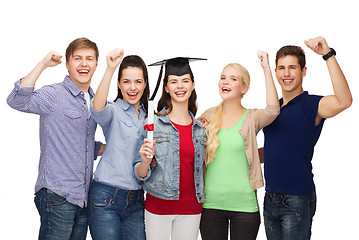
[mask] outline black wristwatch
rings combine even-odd
[[[332,48],[330,48],[330,50],[327,54],[322,56],[325,61],[331,57],[335,55],[336,55],[336,51]]]

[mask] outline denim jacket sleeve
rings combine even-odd
[[[137,169],[139,165],[142,161],[139,151],[146,137],[146,132],[143,126],[140,131],[140,134],[137,146],[135,150],[134,167],[134,174],[136,178],[140,181],[146,181],[151,175],[151,168],[149,168],[148,172],[146,177],[143,178],[138,175],[137,170]],[[147,119],[145,119],[144,123],[144,127],[147,124]]]

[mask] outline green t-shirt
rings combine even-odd
[[[245,212],[255,212],[259,211],[256,193],[252,188],[249,180],[248,171],[248,161],[245,152],[245,147],[242,135],[238,131],[243,124],[245,117],[248,112],[248,108],[239,121],[233,126],[227,129],[220,129],[217,134],[220,141],[220,144],[216,151],[216,156],[210,164],[208,164],[205,177],[205,187],[204,185],[205,201],[203,204],[203,208]]]

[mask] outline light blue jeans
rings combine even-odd
[[[89,199],[89,220],[90,232],[93,240],[128,239],[133,240],[146,240],[144,221],[144,193],[143,189],[137,190],[125,190],[106,185],[95,181],[93,181],[90,186]]]
[[[266,192],[264,202],[264,220],[266,235],[268,240],[309,240],[311,236],[311,230],[312,222],[316,209],[316,192],[306,196],[298,196],[283,194],[270,193]]]
[[[34,202],[40,215],[41,223],[38,240],[84,240],[86,239],[88,223],[87,220],[87,208],[82,208],[78,206],[72,204],[66,201],[66,199],[50,191],[45,188],[43,188],[35,194]]]

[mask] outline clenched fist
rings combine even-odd
[[[117,67],[121,62],[123,58],[124,52],[124,50],[116,49],[114,49],[106,56],[107,66],[112,69],[116,69]]]
[[[62,63],[61,59],[62,57],[62,55],[61,55],[55,51],[51,51],[44,57],[46,58],[42,59],[42,63],[43,63],[45,67],[53,67],[58,65]]]
[[[304,41],[305,44],[312,50],[316,53],[320,55],[325,55],[330,52],[330,48],[327,43],[325,39],[324,38],[319,36],[319,37],[314,38]]]
[[[258,50],[257,53],[258,58],[260,59],[262,68],[269,68],[269,64],[268,53],[260,50]]]

